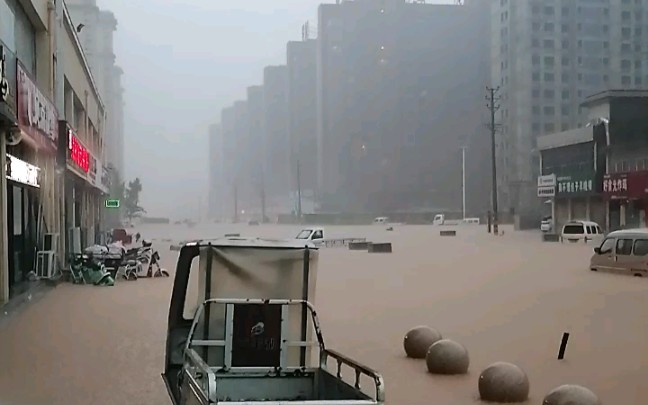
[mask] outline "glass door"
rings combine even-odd
[[[24,221],[23,198],[23,189],[17,186],[11,185],[12,191],[10,195],[12,199],[12,213],[11,213],[13,225],[10,231],[12,242],[12,249],[11,249],[13,261],[11,268],[12,280],[12,284],[16,284],[23,281],[24,253],[25,248],[24,243]]]

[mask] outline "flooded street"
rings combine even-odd
[[[485,227],[458,227],[457,237],[440,238],[438,226],[395,226],[393,233],[380,226],[352,227],[328,227],[326,237],[366,237],[373,242],[392,242],[393,254],[371,254],[339,248],[323,248],[320,255],[316,304],[327,345],[380,371],[386,380],[387,403],[391,405],[466,405],[478,402],[477,379],[480,372],[493,361],[505,361],[517,364],[527,372],[532,387],[529,403],[540,404],[545,394],[555,387],[567,383],[581,384],[593,390],[605,404],[641,404],[648,398],[648,386],[642,382],[648,373],[648,302],[648,280],[588,271],[588,265],[593,246],[541,243],[538,233],[517,233],[506,228],[503,237],[488,236]],[[0,396],[3,405],[76,404],[170,404],[160,374],[163,368],[166,321],[172,278],[131,281],[119,281],[111,288],[62,284],[6,323],[0,331]],[[402,346],[403,335],[412,327],[426,324],[466,346],[471,360],[469,375],[456,377],[432,376],[426,372],[424,360],[406,360]],[[171,224],[138,229],[145,238],[155,238],[165,267],[173,271],[176,256],[161,239],[183,240],[238,232],[248,236],[292,237],[300,227],[229,225],[205,225],[192,228]],[[571,334],[565,360],[555,360],[563,331]]]

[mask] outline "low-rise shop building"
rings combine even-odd
[[[541,175],[538,179],[538,197],[544,200],[545,215],[552,217],[553,229],[558,230],[567,222],[573,220],[588,220],[596,222],[603,226],[606,221],[606,206],[601,194],[601,181],[605,171],[605,160],[601,158],[600,140],[594,136],[594,128],[590,126],[538,137],[538,146],[541,156],[540,169]]]
[[[648,226],[648,90],[609,90],[588,97],[582,105],[588,108],[590,121],[597,137],[603,140],[602,147],[605,151],[604,159],[607,169],[601,185],[602,196],[606,205],[606,228],[611,231],[615,230]]]

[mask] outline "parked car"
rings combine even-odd
[[[551,232],[553,227],[552,224],[552,216],[545,216],[541,221],[540,228],[542,232],[546,233]]]
[[[591,259],[589,268],[593,271],[603,270],[629,273],[640,277],[648,274],[648,229],[644,228],[642,229],[634,229],[614,231],[607,235],[599,247],[594,248],[594,254]]]
[[[585,221],[578,220],[574,221],[570,221],[563,226],[561,234],[561,242],[567,241],[570,242],[582,242],[586,243],[593,240],[602,238],[603,232],[601,228],[597,223],[590,221]]]

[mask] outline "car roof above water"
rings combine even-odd
[[[648,237],[648,228],[636,228],[632,229],[627,229],[614,231],[608,234],[607,237],[617,237],[621,236],[632,237],[640,237],[644,238]]]
[[[598,224],[596,222],[583,220],[572,220],[568,222],[563,226],[576,225],[594,226],[598,226]]]

